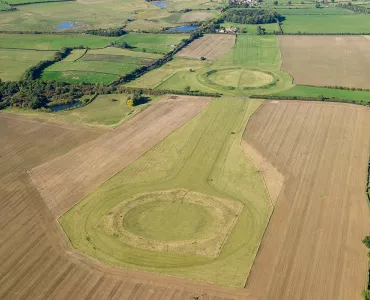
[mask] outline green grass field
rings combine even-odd
[[[144,51],[156,53],[166,53],[171,51],[175,47],[172,45],[177,45],[184,39],[188,38],[189,34],[140,34],[130,33],[132,34],[125,35],[119,38],[119,41],[123,41],[134,47],[133,51]]]
[[[151,100],[147,103],[133,107],[129,107],[126,103],[128,97],[133,95],[123,94],[112,94],[108,95],[99,95],[94,101],[87,105],[76,109],[57,112],[46,112],[28,109],[8,108],[7,107],[6,112],[34,116],[38,118],[54,121],[61,121],[75,124],[80,126],[109,128],[113,128],[124,122],[153,103],[153,102],[158,100],[158,96],[146,96]]]
[[[262,102],[256,100],[237,98],[221,98],[215,100],[202,112],[153,148],[136,161],[110,179],[59,219],[60,223],[74,246],[81,251],[108,264],[130,269],[141,270],[235,286],[243,286],[251,268],[263,234],[272,211],[272,206],[264,186],[262,178],[240,147],[240,140],[248,119]],[[223,199],[244,205],[234,226],[221,250],[220,254],[215,258],[187,253],[167,252],[166,248],[161,251],[128,245],[116,235],[112,235],[106,229],[105,220],[110,217],[117,205],[129,205],[125,202],[136,194],[151,193],[173,190],[178,188],[185,189],[209,196]],[[151,212],[137,205],[126,220],[131,231],[141,235],[147,235],[161,239],[177,239],[162,224],[156,221],[159,216],[172,226],[173,222],[172,217],[177,205],[160,205],[156,203],[154,209],[158,212],[150,225],[147,220],[143,219],[143,214]],[[205,212],[187,204],[179,219],[186,228],[185,233],[192,235],[197,220],[205,220],[208,225],[216,216],[210,216]],[[153,230],[151,226],[165,231],[161,234]],[[139,228],[136,220],[141,220],[143,227]],[[182,228],[178,228],[180,235],[184,234]],[[194,223],[188,221],[193,219],[195,213]]]
[[[55,53],[54,51],[42,51],[28,50],[6,49],[0,49],[0,76],[1,80],[6,81],[14,81],[19,80],[25,71],[30,67],[36,65],[40,61],[49,59],[53,57]]]
[[[284,33],[331,33],[329,34],[338,33],[370,33],[370,15],[355,14],[350,15],[291,15],[287,16],[282,26]]]
[[[12,5],[29,4],[31,4],[41,2],[56,2],[71,1],[69,0],[6,0],[6,2]]]
[[[110,42],[115,40],[115,38],[97,36],[81,34],[54,35],[48,34],[43,35],[27,34],[0,34],[0,48],[34,49],[39,50],[53,50],[57,51],[64,47],[76,47],[82,45],[86,47],[93,48],[102,48],[108,45]]]
[[[355,13],[351,11],[344,9],[332,7],[315,8],[312,4],[311,7],[300,7],[282,8],[276,9],[277,12],[284,16],[291,15],[350,15]]]
[[[297,85],[290,89],[278,93],[272,94],[277,96],[302,97],[320,97],[322,96],[330,98],[336,98],[346,100],[352,100],[356,102],[365,103],[370,103],[370,92],[366,91],[357,91],[334,89],[319,87],[303,86]]]
[[[150,53],[146,54],[146,53],[135,52],[123,49],[115,48],[103,48],[105,49],[93,50],[89,50],[84,56],[72,54],[72,59],[68,57],[62,61],[54,64],[46,69],[43,74],[42,78],[46,80],[53,80],[62,81],[70,83],[78,83],[82,82],[91,83],[99,83],[108,84],[120,75],[126,74],[143,65],[150,64],[160,57],[160,55]],[[76,57],[80,59],[74,61]]]

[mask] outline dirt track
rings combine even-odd
[[[0,166],[0,299],[5,300],[28,299],[77,300],[108,299],[131,300],[168,300],[187,299],[191,300],[195,297],[210,300],[247,299],[245,290],[225,287],[153,274],[115,269],[87,259],[77,253],[71,248],[68,240],[59,225],[32,183],[26,171],[99,136],[100,132],[61,125],[0,113]]]
[[[33,169],[29,173],[39,191],[54,214],[58,217],[119,171],[135,160],[173,131],[198,113],[210,102],[211,98],[202,97],[171,96],[159,101],[117,128],[88,143],[81,146],[66,154]]]
[[[236,36],[231,34],[209,34],[211,35],[206,35],[194,41],[178,53],[177,56],[181,57],[194,58],[198,58],[204,57],[211,60],[216,60],[226,53],[235,44]]]
[[[325,299],[348,300],[362,299],[360,295],[365,286],[367,267],[367,252],[361,241],[370,231],[370,213],[365,198],[365,188],[370,139],[370,109],[361,107],[341,104],[274,101],[264,103],[252,118],[243,137],[285,176],[285,185],[278,199],[269,225],[247,283],[247,290],[259,299],[277,300],[306,299]]]
[[[282,70],[288,73],[293,77],[296,84],[323,86],[339,86],[363,88],[370,88],[370,78],[369,74],[370,62],[370,41],[369,37],[359,36],[279,36],[279,42],[283,60]]]

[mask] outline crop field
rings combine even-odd
[[[342,36],[338,37],[332,36],[298,36],[300,37],[287,36],[279,37],[279,39],[283,60],[282,70],[288,73],[294,78],[294,82],[298,84],[322,86],[342,86],[362,88],[370,88],[370,79],[368,71],[370,64],[370,55],[368,49],[370,45],[370,38],[362,36]]]
[[[162,56],[155,54],[137,52],[111,47],[97,50],[88,50],[85,54],[79,50],[73,53],[62,61],[54,64],[46,69],[43,74],[43,79],[48,80],[54,80],[72,83],[86,82],[87,83],[95,83],[99,82],[107,84],[115,80],[120,75],[126,74],[143,65],[149,65]]]
[[[155,298],[166,300],[175,299],[190,299],[201,296],[219,300],[244,299],[245,291],[203,283],[194,284],[190,281],[152,274],[119,269],[101,265],[95,261],[82,258],[70,245],[68,240],[43,200],[33,185],[26,171],[98,137],[102,133],[94,130],[42,121],[32,117],[22,117],[1,112],[0,117],[1,143],[5,146],[0,147],[0,215],[0,254],[2,258],[0,284],[0,298],[4,300],[25,299],[49,299],[62,300],[66,299],[97,300],[149,300]]]
[[[48,59],[54,57],[54,51],[45,51],[9,49],[0,49],[0,79],[4,81],[19,80],[25,71],[30,67],[36,65],[39,61]]]
[[[365,197],[365,190],[368,158],[370,146],[370,109],[354,105],[307,102],[279,101],[270,101],[264,103],[250,121],[244,135],[245,140],[285,177],[285,183],[276,203],[274,211],[246,286],[247,290],[258,299],[278,300],[283,299],[361,299],[361,292],[366,282],[367,263],[366,250],[361,241],[368,233],[370,226],[370,214]]]
[[[199,58],[204,57],[213,60],[217,60],[231,49],[235,43],[236,38],[235,35],[206,35],[197,39],[178,53],[177,56],[181,57],[194,58]]]
[[[345,9],[332,7],[328,8],[314,8],[313,4],[312,7],[304,7],[284,8],[280,8],[275,10],[280,14],[284,16],[289,15],[350,15],[355,13],[353,12]]]
[[[215,99],[197,116],[181,127],[133,163],[103,184],[61,217],[59,221],[75,247],[86,254],[113,265],[131,269],[143,270],[222,284],[243,287],[249,272],[261,238],[272,210],[272,206],[264,187],[262,179],[240,147],[240,139],[248,119],[262,101],[238,98]],[[32,171],[40,174],[56,162],[36,168]],[[66,171],[69,183],[77,164],[71,163],[71,169]],[[201,230],[195,229],[202,223]],[[76,155],[67,155],[71,159]]]
[[[348,33],[352,34],[355,33],[370,33],[370,15],[354,14],[348,15],[291,15],[287,16],[285,21],[283,21],[282,27],[285,34],[294,33],[316,33],[314,34],[322,33],[333,34]]]

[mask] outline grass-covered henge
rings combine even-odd
[[[240,147],[240,139],[249,118],[261,102],[256,100],[221,98],[213,100],[206,109],[188,123],[181,127],[135,162],[110,179],[60,218],[60,222],[75,247],[88,255],[113,265],[126,268],[136,269],[235,286],[243,286],[251,267],[272,210],[272,206],[264,186],[262,178]],[[227,236],[218,256],[194,255],[189,253],[166,250],[174,248],[164,246],[162,251],[150,249],[147,245],[138,243],[138,247],[126,244],[114,231],[107,230],[107,219],[115,210],[117,205],[121,205],[136,195],[161,192],[176,189],[183,189],[210,197],[238,203],[242,209]],[[126,221],[130,232],[136,234],[143,228],[149,228],[157,234],[162,230],[162,222],[153,222],[150,226],[140,218],[143,212],[138,205]],[[190,206],[179,217],[188,228],[195,212],[194,223],[203,220],[209,225],[218,220],[216,215],[204,212],[204,205],[198,207]],[[176,218],[165,214],[173,214],[174,207],[161,207],[154,207],[168,223],[175,222]],[[204,236],[211,236],[213,226],[205,226]],[[144,225],[136,230],[130,229],[135,223]],[[163,231],[163,239],[168,241],[167,231]],[[114,224],[110,226],[117,229],[121,224]],[[115,222],[125,222],[118,217]]]

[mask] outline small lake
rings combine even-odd
[[[56,112],[65,110],[71,108],[76,107],[82,104],[82,102],[78,101],[75,102],[66,104],[64,104],[51,106],[50,108],[52,112]]]
[[[159,7],[163,10],[164,10],[167,8],[165,7],[168,3],[165,1],[153,1],[149,2],[156,6]]]
[[[69,29],[73,28],[73,27],[75,23],[76,22],[67,21],[65,22],[60,23],[57,27],[56,25],[55,29],[58,30]]]
[[[188,32],[195,31],[198,27],[199,26],[191,25],[184,25],[186,26],[182,26],[168,29],[167,31],[170,32]]]

